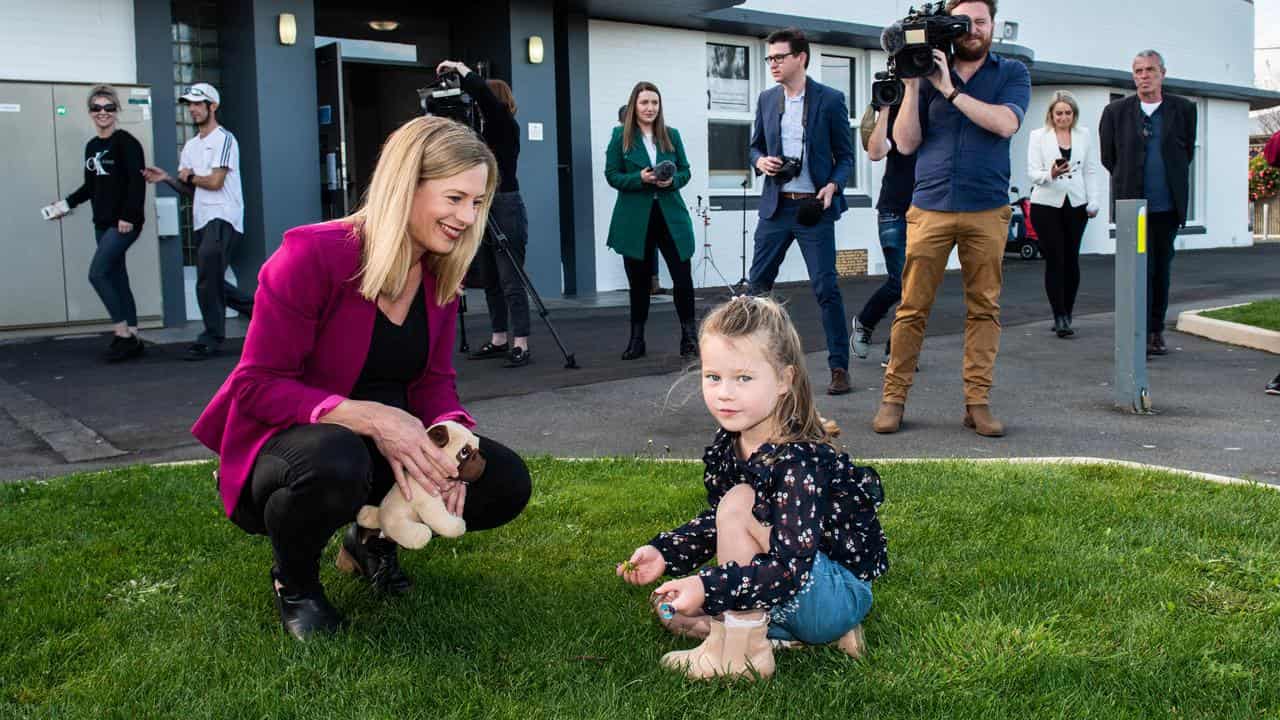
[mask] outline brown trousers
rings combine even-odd
[[[946,212],[923,210],[913,206],[906,213],[907,238],[902,297],[892,327],[890,361],[884,377],[882,401],[904,405],[913,379],[930,312],[952,248],[958,247],[967,312],[965,328],[963,376],[966,405],[987,405],[1001,330],[999,318],[999,298],[1002,287],[1002,264],[1011,211],[1008,206],[977,212]]]

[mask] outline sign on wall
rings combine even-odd
[[[746,46],[711,43],[707,43],[707,55],[708,109],[738,112],[750,112],[750,89],[748,64],[749,52]]]

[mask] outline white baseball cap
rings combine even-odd
[[[196,83],[189,88],[180,98],[181,101],[188,102],[201,102],[220,103],[220,96],[216,89],[211,85],[207,83]]]

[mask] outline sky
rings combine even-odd
[[[1261,50],[1256,48],[1280,48],[1280,0],[1255,0],[1255,85],[1264,89],[1280,90],[1280,49]]]

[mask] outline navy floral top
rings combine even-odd
[[[771,609],[792,600],[807,584],[816,553],[820,551],[869,583],[888,569],[886,543],[875,509],[884,501],[881,480],[873,468],[853,465],[848,456],[825,444],[808,443],[764,444],[744,462],[738,458],[735,447],[737,435],[721,429],[704,455],[706,486],[710,508],[676,529],[658,534],[649,543],[661,552],[671,577],[687,575],[712,558],[716,548],[715,511],[722,497],[735,485],[747,483],[755,490],[754,517],[771,530],[769,552],[756,555],[748,567],[732,562],[699,570],[705,592],[704,612],[714,615],[729,610]]]

